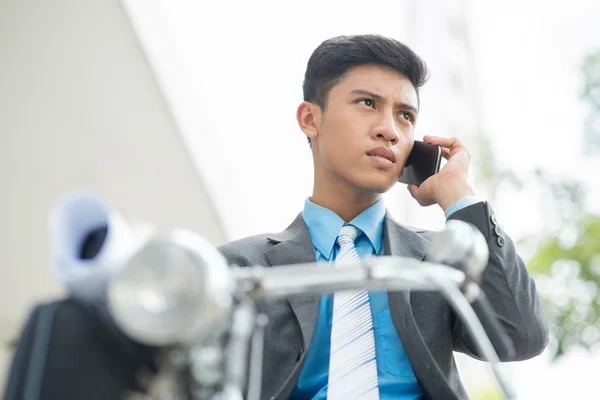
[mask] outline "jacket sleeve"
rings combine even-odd
[[[500,323],[514,344],[515,350],[515,356],[509,359],[505,357],[501,361],[516,361],[528,359],[540,354],[548,344],[549,336],[548,325],[534,281],[529,274],[525,264],[516,252],[515,244],[501,228],[491,207],[487,202],[479,202],[457,211],[450,216],[449,220],[458,219],[473,224],[485,237],[489,250],[489,259],[487,267],[483,273],[481,286],[493,308]],[[460,319],[456,318],[454,323],[453,332],[454,350],[465,353],[476,358],[481,358],[469,332]]]

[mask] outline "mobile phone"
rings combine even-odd
[[[428,178],[439,172],[441,163],[441,146],[415,140],[412,150],[408,157],[398,181],[407,184],[414,184],[419,186]]]

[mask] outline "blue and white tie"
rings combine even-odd
[[[328,400],[351,399],[379,399],[378,379],[371,311],[368,292],[365,288],[335,292],[334,298],[333,316],[327,398]],[[344,225],[338,235],[337,242],[340,247],[340,251],[335,260],[335,267],[339,268],[361,261],[354,244],[360,232],[356,227],[349,225]]]

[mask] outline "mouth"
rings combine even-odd
[[[369,156],[378,159],[386,160],[391,163],[394,164],[396,163],[396,157],[397,159],[395,152],[389,148],[384,147],[380,147],[375,149],[374,149],[366,153],[368,157]]]

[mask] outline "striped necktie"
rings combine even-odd
[[[333,316],[327,398],[328,400],[365,399],[379,399],[379,392],[373,328],[369,295],[367,289],[355,289],[336,292],[334,296]],[[360,261],[354,242],[361,231],[352,225],[344,225],[340,231],[337,239],[340,249],[335,261],[336,268],[342,268],[346,265]]]

